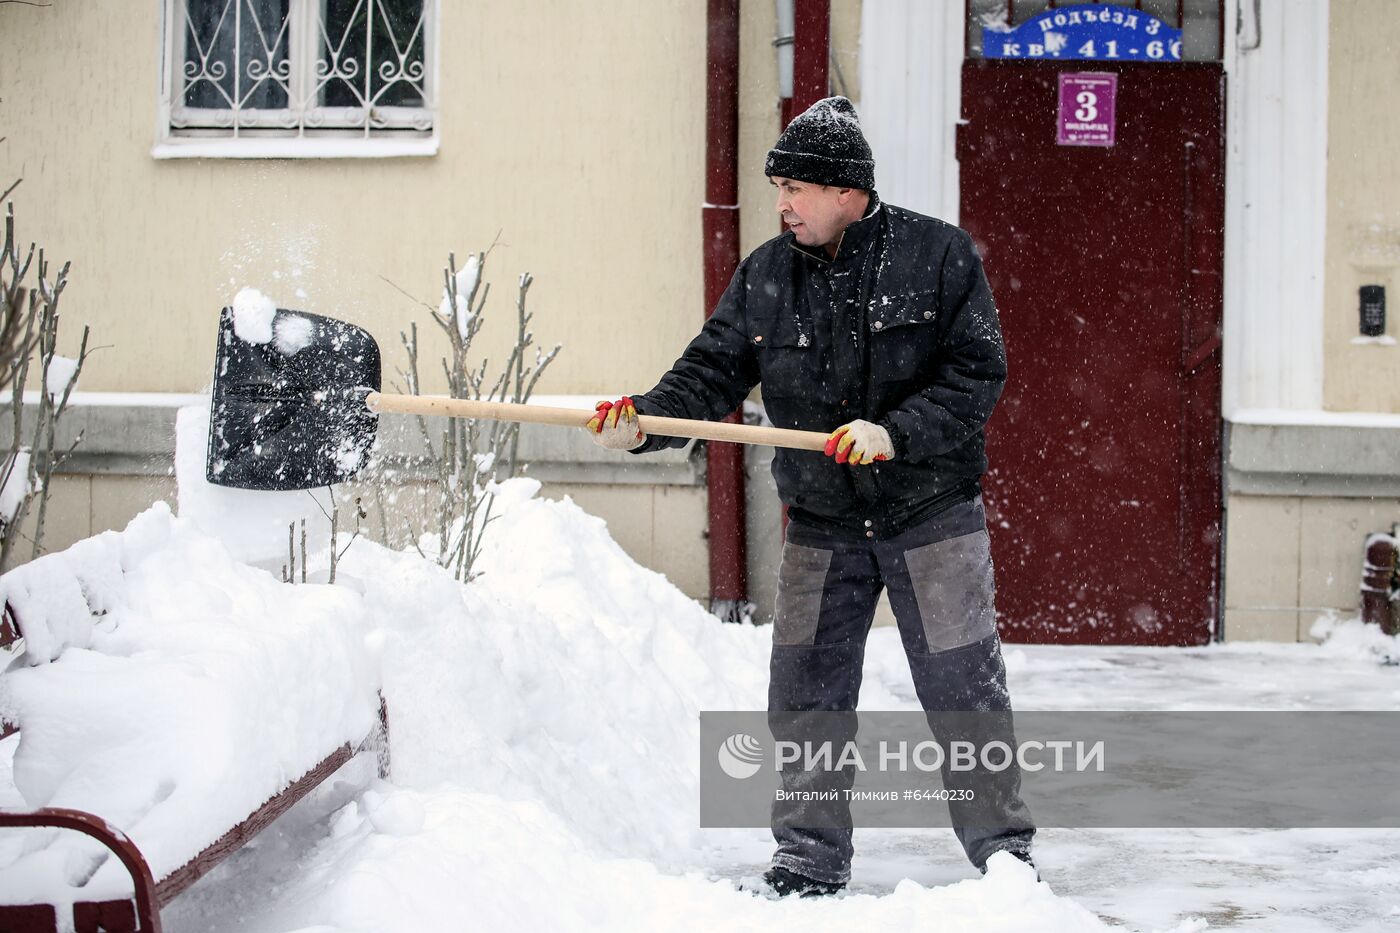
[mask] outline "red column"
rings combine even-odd
[[[815,102],[828,96],[829,82],[828,74],[830,27],[830,0],[796,0],[794,10],[793,96],[789,104],[790,113],[785,114],[784,124]]]
[[[739,263],[738,163],[739,0],[708,0],[705,205],[702,209],[704,298],[706,316],[712,312]],[[711,442],[707,446],[707,474],[711,601],[744,602],[747,594],[743,451],[741,445]],[[739,421],[737,412],[725,420]]]

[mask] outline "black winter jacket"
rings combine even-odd
[[[904,530],[951,504],[974,496],[986,464],[983,428],[1006,381],[1006,360],[995,305],[979,259],[968,233],[945,222],[879,202],[875,196],[865,217],[846,228],[834,260],[799,245],[789,231],[766,243],[741,262],[712,316],[656,388],[634,398],[639,413],[716,421],[734,410],[760,381],[767,416],[779,427],[826,432],[858,418],[884,425],[896,446],[894,460],[851,468],[818,452],[778,449],[772,467],[779,494],[796,520],[884,537]],[[637,453],[685,444],[682,439],[650,436]]]

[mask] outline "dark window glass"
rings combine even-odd
[[[184,82],[184,104],[189,107],[219,109],[284,109],[288,107],[287,82],[290,74],[288,17],[290,0],[186,0]]]
[[[320,98],[322,105],[333,107],[424,107],[423,95],[425,34],[424,0],[322,0],[322,30],[318,78],[323,81]]]

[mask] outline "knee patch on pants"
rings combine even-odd
[[[834,556],[833,551],[808,547],[785,542],[778,584],[773,639],[775,645],[812,645],[815,640],[828,573]]]
[[[920,616],[927,652],[934,653],[955,649],[981,641],[995,633],[994,580],[988,532],[983,530],[917,547],[904,552],[905,562]]]

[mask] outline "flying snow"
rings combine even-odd
[[[267,344],[273,340],[273,323],[276,312],[275,302],[255,288],[243,287],[236,295],[233,302],[234,331],[237,336],[246,342],[254,344]]]
[[[282,355],[290,357],[311,344],[314,333],[314,324],[309,318],[294,314],[285,314],[276,320],[274,327],[274,346]]]

